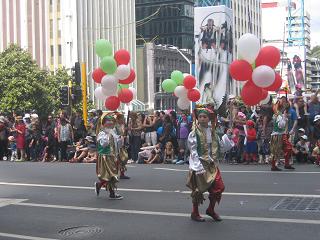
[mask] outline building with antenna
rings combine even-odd
[[[310,36],[310,14],[305,9],[304,0],[263,0],[262,5],[263,41],[264,45],[272,45],[277,47],[288,56],[284,58],[278,67],[280,73],[282,73],[282,77],[286,82],[292,93],[293,91],[294,93],[296,84],[302,84],[306,88],[311,88],[311,60],[310,56],[311,51]]]

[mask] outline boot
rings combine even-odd
[[[259,164],[263,164],[263,156],[261,155],[259,155]]]
[[[271,166],[271,171],[282,171],[282,169],[281,169],[276,166],[276,162],[274,158],[273,158],[271,162],[272,168]]]
[[[267,154],[265,157],[265,164],[269,164],[270,158],[269,154],[268,156]]]
[[[198,204],[197,203],[193,203],[193,207],[191,215],[191,219],[198,222],[205,222],[205,219],[200,216],[198,208]]]
[[[292,167],[292,165],[290,165],[290,156],[291,158],[290,154],[286,155],[288,154],[285,154],[285,164],[284,168],[286,169],[293,170],[296,168]]]
[[[123,170],[121,170],[120,173],[120,179],[129,179],[131,178],[125,175]]]
[[[209,198],[210,202],[208,207],[206,211],[206,214],[212,218],[213,220],[218,221],[222,221],[221,217],[214,211],[214,208],[217,201],[216,197],[212,194],[209,194]]]

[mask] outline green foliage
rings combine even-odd
[[[320,59],[320,46],[318,45],[314,47],[313,47],[311,51],[311,56],[316,58]]]
[[[41,116],[45,116],[50,113],[58,110],[60,106],[59,97],[59,90],[61,86],[67,84],[69,77],[65,69],[59,69],[55,75],[47,73],[47,71],[41,70],[32,57],[29,52],[22,49],[16,45],[10,45],[7,49],[0,54],[0,112],[24,112],[34,110]]]

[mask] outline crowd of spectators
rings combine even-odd
[[[293,146],[294,160],[298,163],[314,163],[319,165],[320,153],[320,103],[316,92],[307,100],[298,94],[292,97],[282,96],[275,99],[270,98],[269,103],[252,108],[242,104],[239,100],[230,95],[226,108],[228,114],[224,117],[218,116],[216,131],[219,137],[220,145],[220,155],[219,160],[232,164],[268,164],[270,160],[270,143],[271,135],[275,128],[274,123],[280,110],[288,119],[287,133]],[[103,113],[101,110],[91,110],[86,128],[80,111],[70,118],[62,111],[58,116],[49,116],[44,120],[39,119],[38,115],[34,113],[21,115],[7,116],[0,115],[0,160],[23,161],[37,161],[48,162],[61,161],[73,163],[94,163],[97,159],[96,143],[95,141],[99,120]],[[122,123],[125,129],[125,140],[129,158],[129,163],[150,164],[154,163],[179,164],[188,163],[188,156],[189,152],[187,144],[188,135],[192,129],[193,119],[191,114],[184,112],[177,113],[171,109],[166,111],[144,112],[129,112],[129,116]]]

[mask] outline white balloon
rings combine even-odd
[[[268,96],[264,99],[260,101],[260,105],[264,105],[268,103],[269,103],[270,99],[270,95],[268,92]]]
[[[102,86],[102,93],[106,96],[113,96],[117,95],[118,88],[117,85],[115,86],[111,86],[107,87],[109,86],[106,87]]]
[[[183,86],[177,86],[174,91],[175,96],[177,96],[179,98],[187,98],[188,90]]]
[[[177,106],[182,110],[186,110],[190,108],[190,100],[186,98],[179,98],[177,102]]]
[[[260,49],[260,42],[258,38],[254,35],[249,33],[245,33],[247,34],[242,35],[238,41],[237,45],[238,47],[238,53],[240,58],[243,59],[247,61],[251,64],[255,62],[255,60],[259,53]]]
[[[130,69],[129,65],[119,65],[117,68],[116,72],[114,73],[115,77],[121,80],[127,79],[129,77],[131,69]]]
[[[133,99],[136,99],[137,95],[137,92],[135,88],[131,87],[129,87],[129,89],[133,94]]]
[[[264,88],[271,86],[274,83],[275,79],[275,72],[271,67],[264,65],[262,65],[254,69],[252,76],[252,79],[255,85],[259,87]]]
[[[106,88],[112,88],[117,87],[118,83],[118,79],[115,76],[111,75],[106,75],[102,78],[101,83],[102,88],[108,89]]]
[[[102,101],[106,101],[105,100],[107,96],[102,92],[102,87],[100,86],[96,88],[94,92],[95,97],[100,100]]]

